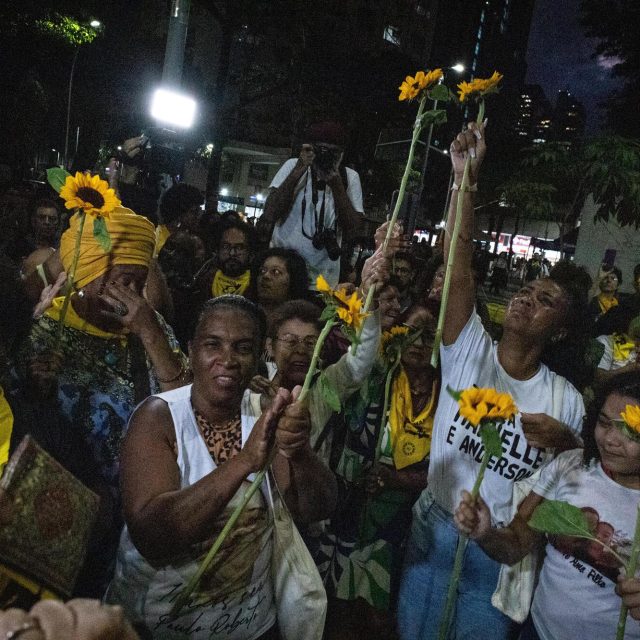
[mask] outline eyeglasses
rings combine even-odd
[[[313,351],[316,345],[319,336],[307,336],[302,338],[292,334],[284,334],[283,336],[275,338],[275,339],[283,344],[287,349],[292,350],[296,348],[300,343],[308,351]]]
[[[222,243],[220,247],[220,253],[224,252],[229,254],[233,253],[240,254],[248,252],[248,247],[243,244],[234,244]]]

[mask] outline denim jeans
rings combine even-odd
[[[401,640],[429,640],[437,638],[440,619],[443,612],[458,539],[458,532],[453,522],[452,515],[435,503],[429,493],[425,490],[414,507],[412,525],[401,578],[398,609],[398,629]],[[491,597],[496,588],[500,565],[486,555],[474,541],[469,541],[466,550],[458,590],[457,602],[449,638],[457,640],[489,638],[493,640],[501,640],[515,637],[518,625],[491,605]]]

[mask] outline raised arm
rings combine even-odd
[[[512,565],[518,562],[526,555],[533,550],[543,536],[529,527],[528,522],[535,509],[544,499],[532,491],[522,502],[515,517],[507,527],[501,528],[492,527],[489,509],[481,498],[474,499],[469,492],[463,491],[462,500],[454,515],[454,520],[458,529],[476,541],[490,557],[500,563]]]
[[[454,190],[452,194],[444,241],[444,260],[447,265],[457,212],[458,198],[462,199],[462,219],[459,229],[455,259],[453,263],[449,297],[443,330],[443,344],[448,345],[454,343],[470,317],[475,303],[475,288],[472,270],[475,192]],[[484,125],[479,126],[472,122],[467,130],[459,134],[450,147],[452,164],[454,175],[454,184],[460,186],[462,182],[466,158],[470,155],[469,188],[476,189],[480,166],[486,152]]]
[[[280,185],[271,191],[265,203],[264,214],[264,218],[272,224],[276,222],[283,223],[288,218],[293,204],[295,187],[301,178],[309,169],[313,162],[315,156],[312,145],[303,145],[301,150],[300,157],[290,173]]]

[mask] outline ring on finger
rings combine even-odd
[[[121,302],[118,302],[118,303],[114,305],[114,312],[121,317],[122,317],[126,316],[129,312],[127,305]]]

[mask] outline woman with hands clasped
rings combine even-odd
[[[450,149],[454,175],[453,190],[444,246],[446,264],[457,212],[458,198],[462,198],[462,216],[440,351],[442,382],[431,442],[427,488],[416,502],[400,588],[398,615],[400,636],[405,640],[436,638],[448,588],[458,537],[452,517],[462,490],[473,487],[482,457],[480,437],[459,414],[457,402],[448,394],[447,387],[460,390],[474,386],[490,387],[510,394],[521,412],[502,429],[503,455],[489,464],[480,492],[495,523],[507,523],[511,518],[514,483],[528,477],[551,461],[551,449],[575,447],[584,411],[581,395],[573,386],[542,363],[545,348],[559,349],[586,306],[586,291],[576,284],[578,268],[567,266],[558,274],[529,283],[512,297],[506,309],[503,336],[496,344],[483,327],[475,308],[475,290],[472,268],[475,194],[486,147],[486,124],[471,123],[453,142]],[[452,634],[457,638],[485,637],[489,628],[496,639],[509,637],[514,622],[490,603],[497,584],[500,564],[488,557],[473,540],[466,549]],[[460,191],[466,158],[470,157],[469,187]]]
[[[462,494],[462,500],[455,514],[457,528],[471,537],[495,561],[513,565],[543,541],[543,535],[530,527],[528,522],[536,507],[546,499],[565,501],[583,510],[593,534],[607,547],[592,540],[562,536],[549,536],[546,542],[546,552],[529,617],[520,636],[521,640],[544,640],[578,638],[582,640],[598,640],[614,636],[621,603],[617,595],[623,595],[633,617],[640,619],[640,580],[620,577],[621,559],[627,562],[634,532],[637,509],[640,502],[640,433],[619,426],[620,415],[629,405],[636,406],[640,403],[640,373],[625,373],[611,380],[600,390],[589,410],[583,430],[584,448],[564,452],[543,469],[533,489],[519,506],[516,516],[507,527],[494,527],[489,507],[481,497],[476,502],[466,490]],[[640,627],[627,623],[625,639],[640,638]]]
[[[115,576],[106,598],[123,606],[129,619],[146,626],[158,638],[251,640],[277,637],[271,571],[273,522],[267,510],[267,498],[259,491],[254,494],[181,614],[174,618],[169,613],[178,595],[195,571],[254,476],[266,463],[274,442],[277,450],[272,466],[273,476],[294,518],[301,523],[325,518],[335,506],[335,478],[314,453],[309,442],[310,420],[306,404],[294,403],[300,388],[278,389],[269,408],[258,418],[250,415],[246,390],[257,366],[264,339],[266,323],[263,312],[254,304],[241,296],[220,296],[205,304],[189,347],[193,384],[151,397],[134,411],[123,447],[121,479],[126,526],[121,539]]]

